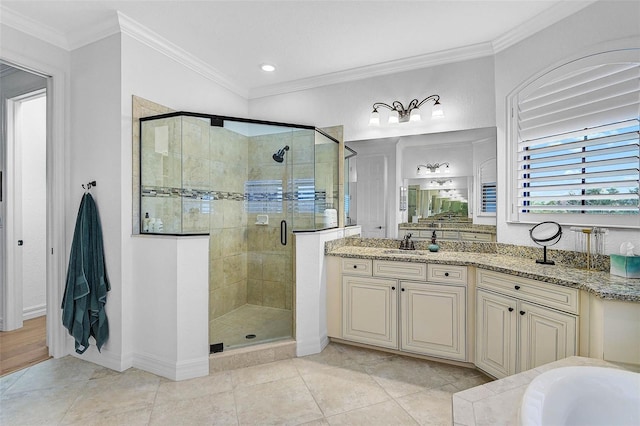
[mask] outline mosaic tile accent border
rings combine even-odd
[[[300,196],[297,192],[286,192],[281,195],[272,193],[252,194],[222,191],[218,191],[169,187],[161,187],[145,186],[142,189],[142,197],[160,197],[181,198],[198,199],[207,201],[223,200],[242,201],[257,202],[298,201],[326,201],[326,195],[324,191],[316,191],[313,199]]]

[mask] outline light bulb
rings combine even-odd
[[[373,110],[370,116],[369,125],[372,126],[379,126],[380,124],[379,112],[377,110]]]
[[[436,101],[432,109],[432,118],[440,118],[444,116],[444,114],[442,106],[439,102],[440,101]]]
[[[395,125],[399,123],[399,116],[398,112],[394,110],[394,111],[391,112],[388,119],[388,124],[391,125]]]
[[[415,108],[411,110],[410,115],[409,121],[412,122],[416,122],[421,121],[421,117],[420,113],[419,108]]]

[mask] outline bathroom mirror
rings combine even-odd
[[[413,221],[413,215],[431,217],[436,214],[465,214],[464,204],[466,199],[466,219],[476,225],[496,225],[495,209],[495,203],[484,207],[486,212],[479,211],[483,180],[487,180],[485,193],[492,188],[495,195],[495,178],[490,189],[488,179],[496,176],[496,163],[487,160],[496,159],[496,127],[488,127],[447,132],[400,136],[345,142],[346,145],[358,152],[356,172],[361,175],[356,184],[358,199],[358,205],[362,207],[356,216],[353,211],[351,215],[362,227],[362,236],[377,237],[395,237],[399,224]],[[456,189],[460,196],[460,206],[430,208],[426,201],[434,197],[436,191]],[[408,187],[408,211],[400,211],[400,187]],[[418,174],[418,166],[448,163],[448,172],[444,171],[445,167],[427,174],[424,167]],[[480,166],[483,170],[480,180]]]
[[[428,183],[424,186],[417,184],[410,184],[408,187],[408,222],[417,222],[419,218],[445,219],[468,222],[469,214],[469,202],[468,204],[469,191],[467,183],[468,177],[463,177],[463,179],[457,179],[464,182],[457,185],[450,183],[440,186],[433,186]]]

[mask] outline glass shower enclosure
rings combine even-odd
[[[294,257],[295,232],[320,230],[338,226],[338,166],[339,142],[313,127],[182,112],[177,112],[140,119],[140,172],[141,176],[140,229],[142,234],[184,236],[209,234],[209,342],[212,353],[253,344],[292,338],[294,334],[294,296],[295,290]]]

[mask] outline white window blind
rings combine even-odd
[[[557,70],[541,84],[534,85],[519,95],[515,117],[517,121],[517,208],[520,213],[616,215],[639,215],[638,187],[640,153],[639,148],[640,66],[636,61],[595,65],[567,72]]]
[[[496,213],[496,185],[495,181],[490,183],[482,183],[481,206],[481,211],[484,213]]]
[[[245,210],[249,213],[283,213],[283,189],[281,180],[255,180],[245,182]]]

